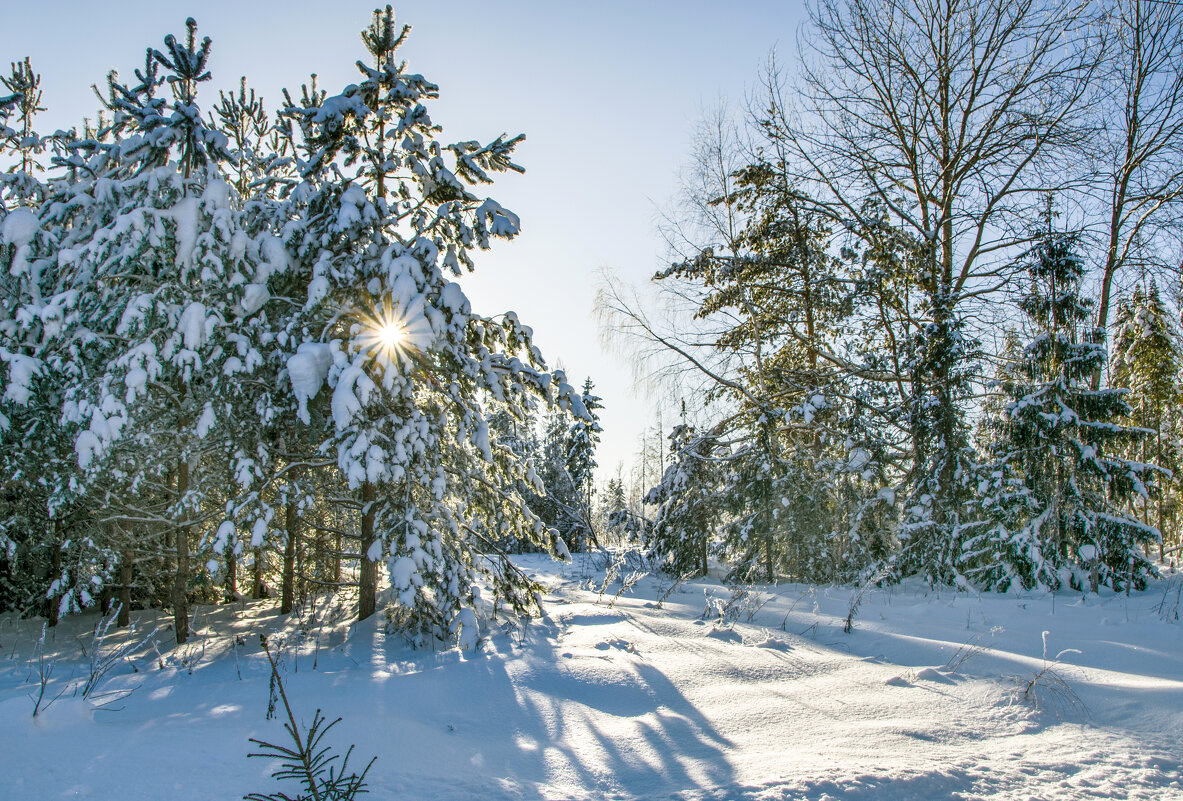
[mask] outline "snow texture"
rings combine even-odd
[[[368,778],[372,797],[444,801],[529,799],[723,801],[842,801],[1183,799],[1183,627],[1158,605],[1177,596],[1181,577],[1130,596],[1006,595],[935,592],[919,584],[872,591],[863,599],[852,635],[841,632],[851,599],[850,588],[783,585],[750,589],[766,601],[747,621],[702,620],[704,596],[726,600],[731,592],[712,579],[684,583],[657,607],[661,587],[650,577],[611,605],[586,586],[603,580],[584,554],[568,565],[522,556],[517,565],[547,585],[547,615],[533,623],[476,632],[475,618],[461,613],[453,624],[464,650],[416,651],[383,632],[383,615],[351,627],[347,601],[319,601],[312,616],[277,618],[270,600],[194,610],[201,648],[168,650],[169,635],[160,636],[161,657],[149,646],[112,670],[96,698],[66,693],[34,721],[27,679],[40,621],[2,617],[7,668],[0,671],[0,746],[6,758],[5,797],[42,801],[66,797],[88,799],[229,798],[284,789],[268,776],[274,766],[246,758],[252,737],[281,741],[281,720],[266,720],[269,672],[256,635],[283,649],[283,677],[298,718],[307,722],[316,708],[343,719],[329,737],[337,750],[356,744],[354,759],[378,758]],[[46,654],[58,661],[52,694],[85,676],[74,635],[90,637],[92,613],[64,619]],[[1021,687],[1049,664],[1076,696],[1078,707],[1042,687],[1025,700]],[[133,612],[144,633],[158,612]],[[108,648],[128,636],[115,631]]]
[[[296,353],[287,360],[288,375],[293,391],[298,403],[298,415],[300,420],[306,424],[310,422],[309,412],[307,407],[308,401],[316,396],[325,383],[327,374],[333,360],[330,345],[321,343],[301,343]]]
[[[8,212],[0,223],[0,243],[15,247],[9,272],[14,276],[29,274],[31,265],[28,260],[29,248],[40,228],[36,215],[30,208],[18,207]],[[30,276],[30,289],[36,290],[37,276]]]

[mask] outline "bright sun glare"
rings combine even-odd
[[[399,321],[388,321],[382,325],[378,330],[378,337],[382,346],[387,350],[394,351],[399,349],[405,344],[406,332],[404,327]]]
[[[363,315],[364,330],[362,337],[364,345],[372,354],[383,360],[401,360],[408,356],[413,348],[413,336],[402,313],[397,309],[384,304],[382,308],[376,310],[370,315]]]

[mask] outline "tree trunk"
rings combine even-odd
[[[358,620],[363,620],[374,614],[376,608],[377,562],[370,558],[370,551],[375,541],[374,528],[374,510],[375,488],[371,482],[365,482],[362,488],[362,514],[360,538],[359,599]]]
[[[292,611],[294,600],[294,593],[296,546],[299,524],[299,518],[296,504],[289,498],[285,508],[285,532],[286,538],[283,562],[280,614],[287,614]]]
[[[233,541],[227,545],[224,554],[226,568],[225,591],[227,604],[239,600],[240,596],[238,589],[238,561]]]
[[[331,580],[335,583],[341,582],[341,555],[343,544],[341,533],[336,533],[334,540],[334,552],[332,560],[332,573]]]
[[[53,530],[54,534],[52,543],[51,566],[51,584],[60,580],[62,568],[62,560],[61,549],[63,540],[62,531],[62,525],[60,519],[53,519]],[[59,621],[59,616],[61,589],[59,584],[58,591],[49,594],[48,599],[49,604],[48,615],[48,626],[55,627]]]
[[[257,600],[265,597],[264,572],[265,558],[265,554],[263,546],[254,548],[253,580],[252,593],[252,598]]]
[[[773,549],[772,534],[770,532],[764,535],[765,566],[766,582],[770,584],[774,581]]]
[[[120,608],[117,620],[117,627],[128,627],[130,623],[131,589],[133,556],[130,549],[125,549],[122,553],[119,568],[119,598]]]
[[[187,600],[187,585],[189,577],[189,544],[187,527],[180,526],[175,529],[176,555],[176,574],[171,596],[173,609],[175,641],[177,645],[185,644],[189,635],[189,624]],[[177,497],[179,502],[183,499],[189,488],[189,465],[185,459],[179,459],[177,465]],[[179,514],[185,515],[183,507]]]

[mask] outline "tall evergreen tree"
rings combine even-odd
[[[1091,304],[1079,296],[1085,265],[1078,254],[1079,236],[1051,231],[1050,226],[1024,260],[1030,289],[1019,303],[1037,333],[1024,349],[1022,359],[1001,382],[1009,400],[996,427],[1000,435],[997,461],[989,468],[992,479],[979,488],[995,512],[995,526],[986,533],[997,545],[976,552],[1008,563],[1010,576],[1024,586],[1095,588],[1102,580],[1114,587],[1141,587],[1154,570],[1143,549],[1159,537],[1157,530],[1130,517],[1126,508],[1131,499],[1148,497],[1148,484],[1157,477],[1158,468],[1121,457],[1122,449],[1145,433],[1120,424],[1131,412],[1124,389],[1091,389],[1091,376],[1107,353],[1100,334],[1087,328]],[[1002,577],[997,586],[1005,586],[1009,579]]]
[[[1157,483],[1155,496],[1142,506],[1142,522],[1154,524],[1165,538],[1167,530],[1174,529],[1179,510],[1181,457],[1178,406],[1181,397],[1179,383],[1183,358],[1174,325],[1153,281],[1146,286],[1137,287],[1127,302],[1119,303],[1115,325],[1114,347],[1110,362],[1110,385],[1131,390],[1128,399],[1133,412],[1126,422],[1151,433],[1139,439],[1126,454],[1139,462],[1153,463],[1171,472]],[[1160,558],[1164,548],[1160,542]]]
[[[874,489],[862,499],[856,497],[876,483],[848,479],[871,468],[864,418],[875,413],[876,404],[866,404],[856,376],[860,369],[849,357],[858,336],[850,328],[858,303],[847,259],[835,255],[833,226],[787,176],[782,163],[758,160],[724,179],[721,195],[708,201],[728,223],[720,241],[657,274],[658,280],[686,282],[700,293],[695,317],[721,326],[712,339],[727,370],[706,370],[714,385],[708,399],[720,407],[715,436],[735,444],[723,471],[734,485],[721,513],[727,534],[724,548],[737,562],[735,575],[770,580],[781,574],[823,581],[850,567],[855,532],[867,521],[864,502],[878,498]],[[852,473],[843,468],[856,453],[867,462]],[[655,499],[671,489],[657,487]]]
[[[396,58],[410,28],[396,26],[391,7],[377,13],[362,37],[372,63],[359,63],[362,80],[338,95],[316,98],[282,112],[300,126],[309,151],[298,163],[302,182],[289,195],[284,235],[298,279],[286,289],[298,310],[284,320],[269,358],[284,363],[296,410],[307,423],[305,404],[327,390],[333,431],[322,447],[330,448],[361,512],[360,618],[373,613],[378,561],[388,561],[397,618],[412,639],[476,639],[480,577],[488,578],[494,598],[521,612],[535,607],[535,585],[497,551],[489,531],[544,543],[545,529],[517,491],[530,466],[490,437],[486,398],[520,418],[540,402],[553,401],[584,416],[581,400],[560,372],[548,373],[527,329],[511,314],[491,319],[474,314],[460,286],[446,277],[473,267],[470,251],[518,234],[517,215],[473,191],[499,172],[522,169],[510,160],[521,137],[442,144],[426,106],[439,90]]]
[[[965,411],[976,367],[974,356],[978,342],[966,334],[965,327],[954,311],[956,305],[944,298],[930,304],[931,319],[920,327],[908,343],[909,392],[906,404],[908,429],[912,450],[910,468],[905,481],[904,515],[899,534],[901,545],[894,562],[902,575],[918,573],[933,583],[953,584],[959,580],[956,568],[961,547],[958,537],[961,507],[974,491],[970,479],[974,463]],[[935,289],[937,295],[951,290],[947,287]]]
[[[718,439],[709,433],[701,434],[691,426],[682,424],[674,427],[669,437],[672,462],[665,471],[660,484],[649,491],[645,503],[657,507],[649,550],[659,563],[676,575],[706,575],[708,570],[708,556],[718,525],[726,510],[725,466],[718,461]]]
[[[35,131],[35,116],[42,111],[40,77],[27,60],[12,65],[9,75],[0,76],[0,82],[9,93],[0,98],[0,156],[8,167],[0,176],[0,390],[0,470],[4,476],[0,492],[0,608],[47,612],[51,623],[56,621],[61,595],[56,588],[74,582],[63,582],[61,520],[55,521],[54,489],[62,485],[52,480],[55,467],[63,467],[62,446],[54,400],[63,389],[47,371],[42,346],[61,318],[53,299],[55,276],[45,268],[44,258],[49,238],[39,219],[45,191],[39,158],[49,143]],[[67,463],[61,475],[71,474]]]
[[[601,398],[593,393],[594,385],[590,377],[584,383],[581,395],[582,406],[587,412],[587,417],[576,419],[569,428],[567,435],[566,469],[576,494],[580,533],[578,539],[567,544],[578,550],[586,550],[589,545],[597,543],[592,513],[595,488],[594,472],[598,465],[595,459],[595,454],[602,430],[596,411],[602,408]]]
[[[216,471],[202,471],[201,460],[211,450],[219,455],[232,428],[224,401],[252,363],[245,332],[258,322],[256,315],[245,313],[244,292],[261,268],[257,250],[247,246],[241,208],[223,170],[230,158],[224,137],[204,122],[197,102],[198,84],[209,80],[210,39],[198,40],[192,18],[183,42],[166,36],[164,50],[151,50],[133,85],[109,79],[114,118],[103,139],[72,142],[68,164],[73,176],[49,211],[62,232],[57,257],[59,271],[71,276],[74,298],[69,335],[59,338],[67,379],[77,383],[65,397],[64,418],[78,428],[73,447],[92,496],[133,527],[162,526],[174,572],[170,597],[177,643],[186,642],[194,528],[206,512],[202,506]]]

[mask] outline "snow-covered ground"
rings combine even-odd
[[[850,588],[758,587],[738,597],[714,580],[687,582],[656,603],[669,588],[650,576],[614,600],[618,582],[599,594],[603,571],[585,557],[570,566],[527,556],[519,563],[550,587],[545,619],[493,630],[475,653],[416,651],[383,632],[382,614],[354,628],[333,618],[346,612],[326,604],[280,619],[272,601],[198,610],[192,644],[177,650],[163,629],[158,653],[150,647],[115,665],[91,698],[81,698],[96,615],[72,617],[48,635],[44,651],[54,668],[47,695],[67,691],[33,720],[39,622],[0,618],[0,748],[4,769],[0,799],[228,799],[286,788],[269,777],[276,765],[247,757],[252,737],[282,742],[281,719],[267,720],[269,670],[257,635],[284,642],[284,683],[300,718],[309,723],[317,706],[342,721],[328,737],[341,751],[354,742],[356,768],[377,757],[368,779],[372,799],[866,799],[1183,799],[1183,626],[1176,617],[1182,576],[1133,596],[955,594],[910,584],[865,594],[849,635],[842,630],[854,593]],[[160,613],[137,612],[141,637]],[[127,635],[112,632],[103,646],[109,652]],[[1025,698],[1021,690],[1043,671]]]

